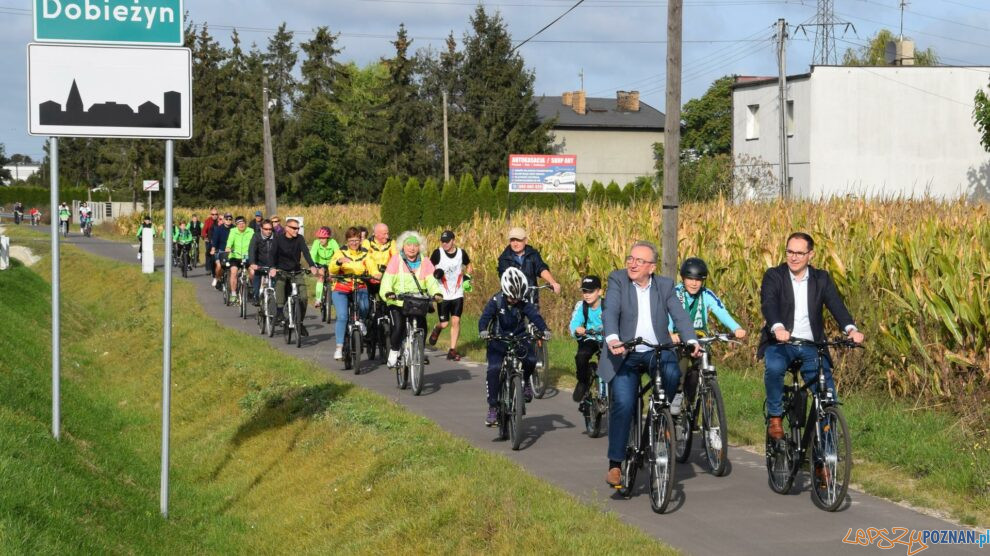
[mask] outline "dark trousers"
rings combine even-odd
[[[390,339],[390,345],[391,349],[396,351],[400,350],[406,334],[406,319],[403,314],[401,307],[390,305],[389,308],[393,324]],[[426,329],[426,316],[421,317],[414,317],[415,322],[417,327],[425,331]]]
[[[593,356],[601,351],[601,345],[596,341],[579,341],[577,351],[575,356],[576,374],[578,382],[586,385],[590,385],[592,378],[591,374],[590,361]]]
[[[498,392],[500,387],[499,378],[501,366],[506,354],[506,346],[500,342],[489,342],[487,350],[487,370],[486,379],[487,399],[489,407],[495,407],[497,403]],[[528,345],[526,353],[522,360],[524,375],[524,382],[528,383],[536,365],[536,354],[531,345]]]

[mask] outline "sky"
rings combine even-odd
[[[554,96],[583,86],[589,97],[613,97],[617,90],[639,90],[642,101],[664,112],[667,0],[587,0],[518,50],[535,76],[535,94]],[[429,47],[442,48],[444,39],[451,31],[460,42],[477,0],[183,0],[192,21],[209,23],[212,34],[227,46],[232,28],[237,28],[243,42],[264,47],[277,26],[284,21],[295,34],[296,43],[309,40],[315,27],[325,25],[340,35],[341,60],[364,65],[395,53],[391,41],[402,22],[413,39],[412,50]],[[682,102],[701,96],[714,80],[724,75],[777,75],[775,21],[783,17],[788,24],[787,71],[791,74],[809,72],[815,28],[799,28],[800,23],[815,23],[817,0],[683,0],[683,65]],[[915,40],[916,49],[933,48],[945,65],[990,66],[990,0],[911,0],[904,8],[904,35]],[[27,45],[33,38],[31,0],[0,0],[0,75],[4,76],[0,109],[0,140],[9,155],[20,152],[41,159],[44,139],[27,134]],[[838,52],[857,47],[882,28],[899,31],[902,0],[833,0],[836,19],[853,27],[835,27]],[[577,0],[495,0],[481,2],[489,12],[501,14],[514,41],[521,42],[565,12]]]

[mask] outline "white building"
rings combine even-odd
[[[538,115],[541,121],[557,118],[552,130],[555,136],[555,152],[577,155],[577,182],[589,187],[596,180],[607,186],[611,180],[623,186],[642,176],[654,176],[656,172],[653,144],[664,142],[665,115],[639,99],[638,91],[618,91],[615,98],[586,98],[584,91],[566,92],[561,96],[545,96],[537,99]]]
[[[2,167],[8,171],[9,171],[13,182],[26,179],[39,171],[40,171],[40,165],[34,164],[10,164]]]
[[[975,92],[987,89],[990,67],[874,67],[814,66],[811,73],[787,77],[787,118],[790,188],[793,197],[817,198],[848,194],[885,197],[990,198],[990,155],[984,150],[972,116]],[[779,176],[780,142],[778,79],[774,78],[738,78],[733,88],[733,154],[737,161],[757,159],[769,163],[775,176]]]

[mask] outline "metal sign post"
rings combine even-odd
[[[50,229],[52,266],[51,271],[52,351],[52,430],[53,436],[56,440],[60,439],[60,332],[60,259],[58,205],[58,137],[51,137],[49,154],[51,166],[50,171]]]
[[[162,516],[168,518],[169,484],[169,454],[170,418],[171,349],[172,285],[172,258],[173,192],[173,140],[166,140],[165,169],[165,287],[163,327],[163,358],[161,470],[160,506]]]

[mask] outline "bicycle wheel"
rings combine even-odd
[[[293,317],[296,324],[296,342],[297,348],[301,348],[302,340],[302,336],[301,332],[303,308],[301,300],[297,297],[293,301]]]
[[[510,435],[509,429],[510,427],[511,403],[512,397],[511,384],[509,380],[505,380],[507,370],[504,365],[500,375],[503,379],[500,384],[500,393],[498,403],[497,423],[498,425],[498,440],[507,440]]]
[[[224,273],[222,280],[222,290],[223,301],[225,306],[230,306],[231,300],[229,285],[229,277]]]
[[[400,353],[400,360],[399,364],[396,368],[398,389],[404,389],[408,388],[409,377],[408,368],[408,363],[410,347],[408,338],[406,338],[402,346],[402,350]]]
[[[344,370],[351,370],[354,366],[354,359],[352,353],[352,344],[350,341],[351,337],[350,336],[351,332],[350,327],[345,327],[345,334],[341,344],[342,346]]]
[[[636,476],[641,463],[639,457],[638,453],[640,441],[640,428],[642,424],[642,401],[638,398],[632,419],[626,450],[626,454],[621,466],[621,483],[618,489],[620,495],[627,499],[631,498],[635,486]]]
[[[586,408],[584,415],[587,435],[591,438],[597,438],[601,436],[603,427],[602,423],[605,418],[605,414],[602,410],[603,406],[600,394],[601,390],[600,383],[600,379],[597,375],[593,375],[592,381],[584,401]]]
[[[521,376],[516,375],[512,377],[510,389],[511,401],[509,417],[509,433],[511,444],[513,450],[519,450],[522,440],[522,417],[525,405],[524,395]]]
[[[355,374],[359,374],[360,366],[360,361],[363,348],[363,337],[359,328],[353,327],[350,340],[352,362],[353,364]]]
[[[649,433],[648,437],[649,443],[650,480],[651,508],[657,513],[663,513],[670,502],[674,477],[676,459],[673,445],[675,441],[673,420],[668,408],[664,408],[659,414],[652,415],[648,421]]]
[[[728,432],[723,399],[717,382],[712,379],[707,390],[702,392],[700,412],[701,412],[701,429],[706,459],[714,476],[723,476],[726,471],[728,459]]]
[[[819,507],[830,512],[837,510],[844,502],[847,492],[852,465],[851,444],[850,434],[844,416],[838,407],[833,406],[823,409],[821,418],[816,421],[816,433],[812,439],[812,453],[809,462],[812,484],[813,499]]]
[[[328,323],[330,322],[330,311],[329,302],[331,301],[330,290],[329,284],[324,284],[323,293],[321,296],[321,322]]]
[[[793,485],[797,470],[796,451],[796,443],[789,437],[791,425],[790,415],[791,390],[786,388],[783,398],[784,414],[782,418],[782,425],[786,436],[780,440],[774,440],[766,433],[765,453],[769,487],[775,492],[781,494],[787,494]]]
[[[189,254],[188,250],[183,250],[180,258],[181,270],[183,279],[188,277],[189,259]]]
[[[387,360],[388,352],[388,347],[391,335],[391,323],[389,319],[385,319],[380,322],[378,329],[379,329],[379,341],[378,341],[380,348],[379,359],[383,362]]]
[[[417,329],[413,334],[411,350],[410,377],[411,388],[414,394],[418,396],[422,392],[424,365],[424,332]]]
[[[547,385],[547,379],[549,375],[549,359],[547,342],[544,340],[537,340],[534,344],[537,356],[537,363],[531,377],[531,383],[534,393],[535,398],[542,399],[546,393]]]
[[[690,411],[687,405],[687,400],[684,400],[680,412],[676,417],[672,415],[673,425],[675,436],[675,456],[677,463],[685,463],[690,457],[693,438],[693,419]]]
[[[267,295],[265,303],[265,315],[267,331],[269,337],[273,337],[275,332],[275,316],[277,312],[276,302],[273,295]]]
[[[247,319],[247,308],[248,302],[246,298],[247,296],[247,288],[244,282],[239,280],[237,289],[238,295],[238,299],[240,315],[242,319]]]
[[[294,298],[290,298],[285,305],[284,310],[285,314],[284,317],[283,332],[286,344],[290,344],[293,339],[293,333],[294,329],[293,325],[295,317],[294,314]]]

